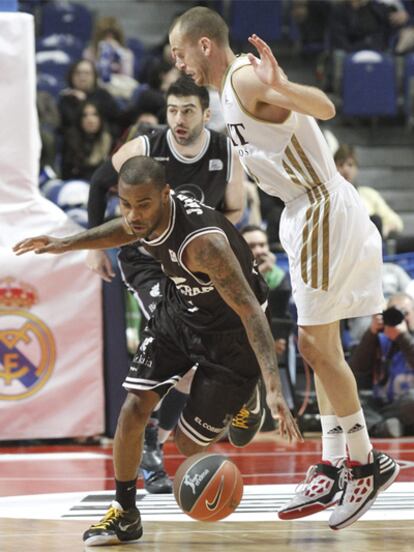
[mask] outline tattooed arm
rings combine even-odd
[[[220,234],[211,233],[194,239],[184,250],[183,261],[190,270],[208,275],[217,291],[225,302],[238,314],[245,328],[249,341],[258,361],[266,387],[268,404],[273,416],[280,419],[280,433],[289,440],[302,438],[283,397],[279,372],[274,346],[274,340],[266,317],[257,299],[245,278],[239,263],[225,237]]]
[[[122,218],[117,218],[97,227],[63,238],[57,238],[43,235],[25,239],[19,242],[13,247],[13,251],[18,255],[33,251],[37,254],[46,253],[52,253],[57,254],[75,250],[90,249],[102,249],[114,247],[136,241],[135,235],[131,235],[131,230],[125,224]]]

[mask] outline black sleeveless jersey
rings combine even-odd
[[[171,129],[163,129],[141,136],[145,144],[145,155],[149,156],[165,165],[167,181],[176,193],[182,193],[216,209],[223,210],[224,206],[224,199],[227,183],[231,177],[232,169],[231,143],[227,137],[217,132],[206,129],[207,137],[205,145],[195,158],[187,158],[178,153],[174,146]]]
[[[267,286],[255,266],[255,262],[249,247],[237,230],[221,213],[183,194],[175,194],[171,199],[171,215],[168,227],[163,234],[151,241],[145,240],[140,241],[147,251],[161,263],[163,271],[176,285],[166,286],[163,302],[174,310],[173,315],[179,317],[196,330],[213,332],[240,328],[242,323],[239,317],[225,302],[216,290],[206,274],[192,273],[183,263],[183,253],[187,245],[198,236],[219,232],[226,237],[239,262],[244,275],[261,305],[265,304],[267,297]]]

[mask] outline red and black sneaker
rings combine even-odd
[[[303,482],[298,485],[294,497],[283,507],[278,512],[279,518],[283,520],[294,520],[314,514],[324,510],[336,504],[342,496],[346,477],[346,467],[343,461],[338,467],[333,465],[329,462],[322,462],[310,467]]]
[[[331,515],[329,521],[329,526],[335,530],[349,526],[360,518],[371,506],[376,499],[379,493],[384,491],[394,482],[398,475],[400,470],[399,466],[391,457],[384,453],[372,450],[369,455],[369,463],[363,465],[355,462],[348,462],[348,478],[345,489],[339,503]]]

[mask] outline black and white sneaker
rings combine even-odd
[[[308,470],[304,481],[297,486],[295,494],[291,500],[278,511],[279,518],[283,520],[294,520],[314,514],[324,510],[338,503],[345,487],[346,473],[346,467],[343,461],[340,465],[335,466],[328,462],[324,462],[311,466]]]
[[[261,386],[261,379],[255,388],[254,392],[249,400],[232,419],[229,428],[228,437],[231,444],[236,447],[243,447],[252,441],[254,437],[261,428],[264,422],[266,413],[265,409],[262,405]]]
[[[90,546],[110,545],[117,544],[130,543],[135,542],[141,538],[143,532],[139,510],[135,508],[128,510],[123,510],[118,502],[113,501],[108,511],[102,520],[98,523],[93,525],[84,533],[83,538],[85,545]]]
[[[386,490],[394,481],[398,476],[400,469],[399,465],[389,456],[383,452],[379,452],[373,449],[369,455],[369,463],[363,465],[355,462],[348,462],[348,475],[346,487],[340,500],[337,506],[331,515],[329,521],[329,525],[332,529],[336,530],[344,528],[350,525],[359,519],[371,506],[376,499],[379,493]]]

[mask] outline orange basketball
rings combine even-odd
[[[218,521],[228,516],[236,509],[240,502],[243,494],[243,480],[239,470],[226,456],[218,454],[201,453],[189,457],[177,470],[174,480],[174,495],[179,506],[188,516],[201,521]]]

